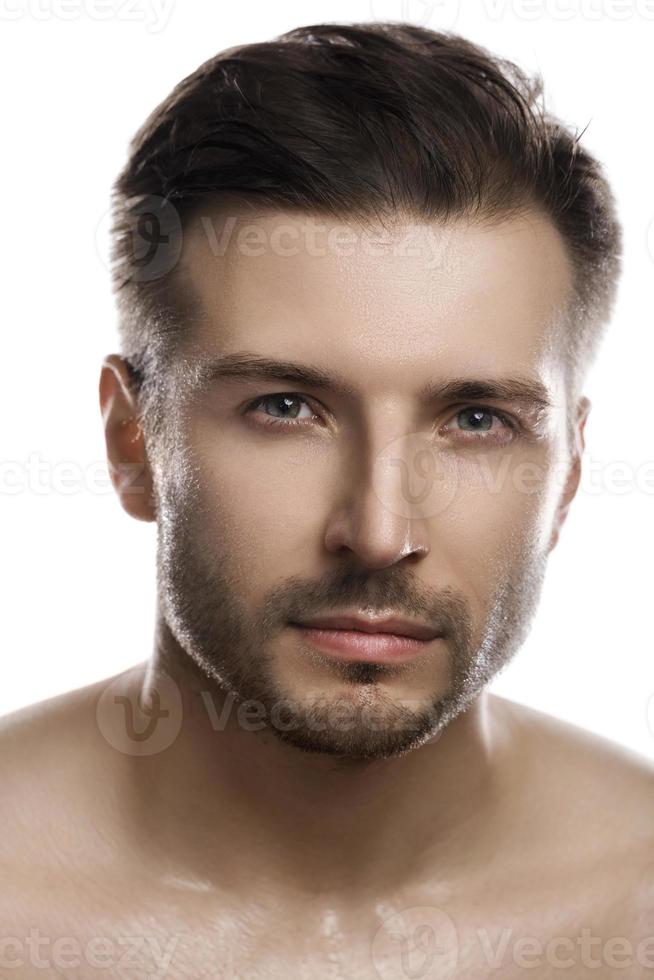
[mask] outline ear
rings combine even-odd
[[[156,521],[152,476],[147,456],[143,432],[139,418],[138,403],[127,363],[119,354],[110,354],[103,361],[99,384],[99,398],[104,427],[107,456],[110,477],[124,509],[137,520]]]
[[[564,487],[557,508],[548,551],[551,552],[558,542],[562,526],[566,519],[570,505],[577,492],[581,476],[582,455],[585,447],[584,430],[591,406],[590,400],[585,396],[581,396],[577,404],[577,415],[574,430],[574,442],[571,452],[570,464]]]

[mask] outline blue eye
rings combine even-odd
[[[517,434],[518,425],[502,412],[485,406],[469,405],[459,410],[453,419],[460,427],[453,429],[447,427],[451,421],[442,430],[449,434],[455,431],[459,433],[459,440],[462,444],[475,442],[482,443],[505,443]],[[313,410],[307,399],[291,392],[278,392],[264,395],[249,403],[244,414],[257,418],[256,425],[289,429],[303,427],[316,421],[320,418]],[[300,417],[301,406],[305,406],[307,413],[304,418]],[[500,425],[493,425],[495,419]],[[272,414],[267,414],[267,410],[271,410]]]
[[[501,446],[513,441],[519,434],[519,424],[509,416],[504,413],[486,406],[472,405],[459,410],[453,420],[456,424],[455,430],[458,436],[458,440],[461,445],[474,445]],[[452,429],[446,428],[445,432],[452,433]]]
[[[262,423],[266,425],[280,425],[284,426],[303,425],[307,419],[296,421],[298,414],[293,404],[301,403],[309,407],[306,399],[291,393],[275,393],[260,397],[248,406],[248,413],[263,415]],[[271,404],[280,415],[271,418],[264,413],[255,411],[259,406]],[[318,417],[310,411],[310,419]]]
[[[466,431],[490,430],[493,425],[493,418],[501,418],[498,414],[483,408],[475,407],[469,407],[464,409],[457,414],[457,420],[460,424],[462,420],[466,422],[462,427]]]

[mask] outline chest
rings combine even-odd
[[[95,883],[86,893],[77,889],[34,892],[3,911],[4,933],[12,936],[12,945],[3,949],[2,969],[11,967],[14,976],[27,977],[44,970],[74,978],[147,976],[170,980],[204,976],[220,980],[397,980],[486,980],[494,975],[506,980],[568,976],[606,978],[618,975],[628,980],[654,969],[654,943],[647,948],[624,932],[611,901],[562,889],[559,895],[539,895],[537,887],[512,894],[449,896],[448,900],[424,893],[337,907],[324,902],[276,903],[268,896],[216,901],[197,895],[162,896],[146,889],[107,887]],[[14,919],[9,933],[5,923]]]

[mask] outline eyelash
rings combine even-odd
[[[457,415],[466,410],[472,409],[482,411],[495,417],[502,423],[504,427],[516,433],[519,428],[519,423],[508,415],[499,410],[485,405],[469,404],[458,409]],[[255,411],[259,406],[269,399],[288,397],[301,401],[313,411],[312,407],[304,396],[289,392],[276,392],[261,396],[248,404],[244,414],[262,414]],[[289,429],[305,426],[314,420],[307,419],[300,421],[279,419],[274,417],[264,416],[264,420],[253,424],[280,429]],[[458,430],[466,441],[495,441],[493,436],[477,435],[474,431]],[[494,430],[478,430],[488,432]]]

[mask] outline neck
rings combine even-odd
[[[300,750],[278,740],[271,731],[243,721],[243,708],[213,680],[205,676],[176,641],[159,615],[153,655],[135,675],[140,703],[146,704],[163,675],[171,679],[181,696],[181,723],[177,737],[164,751],[130,759],[130,793],[140,845],[151,851],[161,872],[163,855],[169,876],[237,890],[251,882],[269,878],[297,893],[336,890],[395,888],[420,879],[421,869],[441,869],[444,879],[460,862],[473,840],[477,847],[494,822],[489,819],[505,794],[498,792],[497,781],[506,774],[496,699],[484,692],[437,737],[398,758],[350,761]]]

